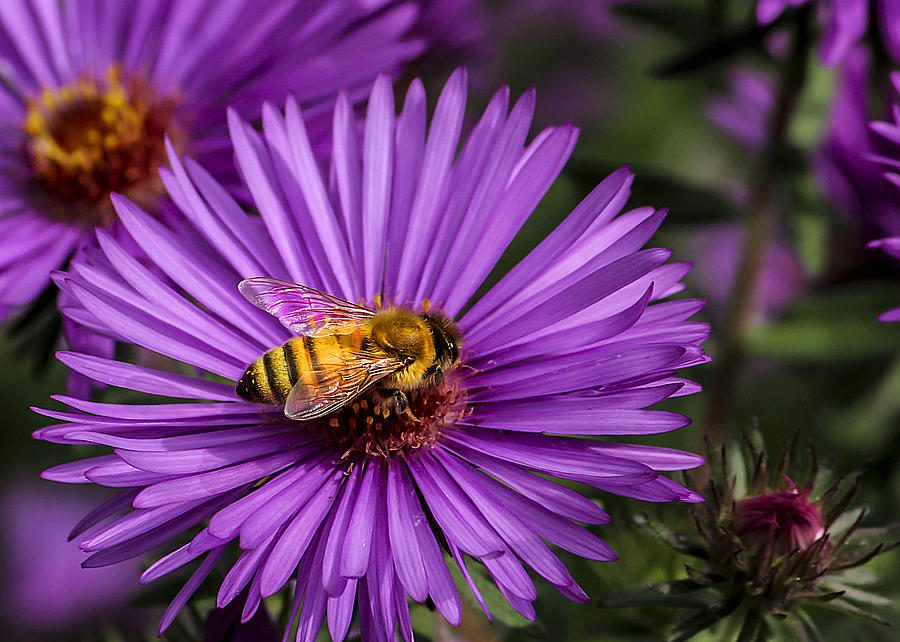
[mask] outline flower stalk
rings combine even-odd
[[[748,208],[748,229],[727,307],[728,312],[721,341],[720,355],[717,359],[719,372],[712,390],[706,417],[704,434],[718,444],[723,440],[725,433],[725,422],[735,389],[739,383],[746,358],[746,338],[752,323],[753,305],[766,252],[777,226],[777,196],[788,144],[787,134],[805,79],[810,40],[809,27],[811,10],[806,6],[795,13],[792,43],[788,59],[782,69],[775,106],[770,116],[765,143],[761,153]]]

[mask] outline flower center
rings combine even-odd
[[[139,204],[144,204],[163,191],[157,171],[165,156],[164,135],[173,125],[174,97],[158,97],[146,83],[136,76],[124,76],[119,65],[113,64],[100,80],[84,77],[58,89],[44,89],[39,96],[29,99],[24,127],[27,137],[24,152],[32,171],[35,197],[40,200],[41,209],[51,218],[93,226],[107,224],[114,214],[107,195],[114,191],[123,193]]]
[[[467,414],[466,395],[456,374],[448,373],[443,382],[435,388],[406,393],[408,408],[404,413],[400,411],[395,399],[378,390],[369,394],[364,395],[335,413],[314,422],[315,426],[323,432],[327,439],[345,449],[344,458],[360,455],[374,455],[386,457],[431,446],[444,430],[451,427]]]

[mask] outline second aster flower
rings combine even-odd
[[[91,514],[74,532],[92,567],[107,565],[143,554],[185,532],[193,539],[152,565],[142,576],[146,583],[206,556],[165,614],[160,628],[164,630],[230,546],[239,553],[218,590],[219,607],[244,594],[243,619],[251,618],[261,602],[296,578],[294,617],[299,617],[298,640],[314,640],[325,615],[334,640],[346,637],[356,602],[364,640],[412,639],[408,599],[430,600],[449,622],[459,624],[462,605],[448,565],[455,565],[490,618],[467,566],[480,559],[506,600],[525,617],[534,618],[536,591],[528,567],[573,601],[588,599],[548,543],[592,560],[614,560],[615,553],[580,523],[605,524],[611,520],[595,503],[555,481],[566,480],[653,503],[702,499],[662,474],[702,464],[697,455],[659,447],[600,441],[597,436],[658,434],[685,426],[686,417],[646,407],[698,389],[675,371],[708,360],[700,347],[709,328],[688,320],[703,304],[697,300],[659,301],[678,291],[689,265],[668,262],[668,249],[642,249],[666,214],[644,207],[621,214],[633,177],[623,168],[595,188],[557,229],[473,304],[475,293],[556,177],[574,147],[577,130],[570,125],[546,129],[526,144],[535,98],[529,91],[509,108],[509,89],[498,90],[470,135],[461,141],[467,78],[461,69],[447,81],[428,127],[422,83],[413,81],[396,116],[391,83],[383,76],[374,86],[364,125],[359,126],[346,95],[336,102],[330,168],[317,165],[298,103],[288,99],[285,115],[266,105],[261,136],[232,112],[229,121],[237,165],[260,216],[247,215],[200,165],[171,151],[164,181],[186,219],[176,232],[120,196],[113,200],[124,227],[166,279],[134,260],[112,236],[100,230],[99,245],[57,280],[79,304],[66,312],[93,329],[197,368],[185,375],[78,353],[59,354],[71,369],[113,386],[187,401],[111,405],[62,396],[71,412],[40,411],[63,422],[35,435],[59,443],[108,445],[114,452],[47,470],[47,479],[122,487],[119,497]],[[287,419],[283,404],[264,405],[241,399],[235,387],[250,363],[291,339],[293,333],[240,296],[238,282],[261,277],[285,279],[370,308],[392,305],[452,318],[461,331],[460,365],[406,400],[412,416],[368,393],[308,422]],[[287,311],[297,301],[269,301]]]
[[[109,201],[110,192],[123,193],[156,216],[165,191],[157,173],[166,156],[164,138],[167,132],[179,150],[199,158],[218,181],[237,187],[223,118],[228,104],[249,120],[258,118],[262,99],[281,100],[291,91],[306,109],[310,130],[324,136],[337,90],[344,88],[356,99],[364,97],[378,73],[394,70],[421,50],[420,43],[403,37],[416,15],[412,6],[400,6],[379,14],[351,0],[297,2],[286,0],[218,2],[203,0],[122,2],[118,0],[51,2],[8,1],[0,10],[0,118],[3,171],[0,178],[0,322],[12,311],[30,304],[50,285],[50,271],[60,268],[91,238],[96,224],[117,232],[116,214]]]

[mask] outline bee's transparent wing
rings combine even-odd
[[[299,380],[289,393],[285,404],[284,413],[287,418],[300,421],[316,419],[332,413],[351,401],[380,380],[402,368],[402,363],[395,358],[380,358],[359,353],[347,356],[339,366],[318,367],[317,372],[317,386],[308,386]]]
[[[309,287],[269,277],[255,277],[241,281],[238,287],[240,291],[247,300],[259,308],[275,316],[283,325],[296,334],[311,336],[327,332],[331,333],[352,328],[375,315],[372,310],[359,306]]]

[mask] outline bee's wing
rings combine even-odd
[[[318,385],[309,387],[300,382],[294,385],[286,400],[284,411],[285,416],[294,420],[309,420],[319,418],[337,410],[355,398],[378,381],[402,368],[403,364],[397,358],[384,358],[357,353],[349,355],[343,359],[343,363],[336,367],[321,368],[317,371]]]
[[[251,303],[276,317],[283,325],[296,334],[311,336],[325,332],[333,332],[355,326],[375,315],[372,310],[359,306],[306,286],[268,277],[255,277],[241,281],[238,287],[243,296]]]

